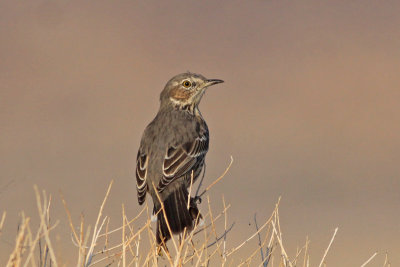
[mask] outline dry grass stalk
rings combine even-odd
[[[85,223],[82,215],[80,220],[79,227],[75,228],[65,200],[61,194],[61,196],[67,215],[71,232],[72,242],[76,245],[78,254],[77,266],[110,266],[114,264],[120,266],[181,266],[258,266],[262,267],[285,266],[297,266],[301,261],[303,267],[309,267],[310,263],[309,246],[309,240],[307,236],[304,246],[298,248],[293,258],[290,258],[285,249],[279,219],[279,199],[270,217],[259,226],[255,216],[255,232],[239,244],[234,245],[229,242],[229,236],[235,223],[229,223],[227,211],[231,207],[222,196],[223,210],[217,212],[212,209],[212,199],[207,194],[207,210],[203,214],[203,225],[197,223],[191,233],[185,230],[179,237],[179,243],[172,234],[172,240],[169,244],[170,250],[164,249],[162,257],[159,252],[149,209],[147,205],[132,219],[128,219],[123,203],[122,206],[122,226],[109,230],[110,218],[102,214],[112,186],[111,182],[102,202],[92,232],[90,224],[85,231]],[[40,255],[40,267],[44,267],[47,261],[51,261],[52,266],[59,265],[51,242],[50,233],[56,225],[50,226],[50,209],[51,198],[43,194],[43,201],[36,186],[35,187],[40,223],[36,233],[32,234],[29,223],[30,219],[22,215],[22,222],[16,238],[15,246],[10,256],[7,266],[36,266],[35,255],[35,248],[42,238],[44,239],[44,253]],[[215,180],[199,195],[199,185],[194,196],[202,196],[224,177],[232,164],[233,158],[223,174]],[[326,256],[337,233],[337,228],[320,262],[320,266],[324,266]],[[245,259],[239,259],[234,255],[239,251],[246,251]],[[378,253],[374,253],[361,267],[367,266]],[[0,232],[5,222],[5,211],[0,221]],[[386,255],[384,267],[390,266]],[[193,185],[191,180],[189,192],[193,192]],[[165,212],[162,201],[160,212]],[[249,247],[254,243],[255,247]],[[167,225],[170,231],[168,220]],[[137,223],[141,227],[136,227]]]
[[[43,193],[43,201],[44,203],[43,208],[40,202],[41,199],[39,191],[36,185],[35,184],[34,188],[37,200],[37,205],[40,217],[41,223],[46,227],[42,227],[42,229],[46,243],[50,256],[53,265],[56,267],[58,266],[57,260],[55,254],[49,234],[50,230],[48,225],[46,222],[46,212],[48,212],[48,209],[50,205],[50,201],[46,206],[47,198],[44,192]],[[46,211],[44,213],[44,207],[47,207]]]
[[[26,235],[26,230],[29,224],[30,218],[25,218],[25,216],[23,216],[22,222],[17,235],[16,239],[16,243],[13,252],[12,252],[6,265],[8,267],[20,266],[21,264],[24,246],[23,245]]]
[[[96,222],[94,228],[92,237],[92,241],[89,248],[85,261],[85,267],[90,265],[90,264],[92,260],[94,247],[96,246],[96,243],[101,230],[107,217],[104,218],[102,223],[99,229],[98,230],[98,226],[102,213],[103,209],[110,192],[113,182],[113,180],[112,180],[109,185],[106,195],[101,205]]]
[[[324,262],[326,256],[333,242],[338,230],[338,226],[335,230],[333,235],[327,248],[325,251],[325,252],[323,256],[319,265],[319,267],[321,267]]]
[[[0,234],[1,236],[3,226],[5,221],[7,212],[5,211],[3,211],[2,217],[0,221]]]
[[[361,265],[361,267],[365,267],[371,260],[372,262],[372,260],[378,253],[379,252],[375,252],[368,260]]]

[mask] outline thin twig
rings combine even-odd
[[[125,211],[124,204],[122,204],[122,217],[123,221],[122,236],[122,255],[123,267],[126,267],[126,251],[125,234],[125,226],[126,228],[125,221]]]
[[[20,266],[21,260],[21,251],[23,247],[23,243],[25,239],[25,230],[27,229],[30,219],[31,218],[25,218],[23,215],[21,226],[19,229],[16,240],[16,243],[13,251],[10,255],[9,259],[6,266],[9,267]]]
[[[3,226],[5,221],[6,215],[7,214],[6,211],[3,211],[2,217],[0,223],[0,234],[1,236]]]
[[[383,267],[387,267],[385,266],[387,265],[391,266],[390,265],[388,261],[388,254],[386,251],[385,256],[385,260],[383,266]]]
[[[327,248],[325,251],[324,255],[323,256],[319,265],[319,267],[321,267],[324,262],[326,256],[329,250],[331,245],[333,242],[335,237],[338,230],[338,226],[335,230],[333,235]]]
[[[217,183],[224,177],[229,170],[231,166],[233,163],[233,158],[231,155],[231,161],[227,168],[226,169],[220,177],[218,178],[205,189],[198,197],[200,197],[200,198],[208,191]]]
[[[190,207],[191,194],[193,182],[194,175],[194,171],[192,169],[191,176],[191,180],[188,196],[187,207],[188,211]]]
[[[204,226],[202,226],[199,230],[195,231],[193,235],[196,235],[201,232],[205,230],[211,226],[213,225],[210,222],[208,225]],[[229,203],[228,206],[219,214],[214,218],[214,222],[218,220],[222,215],[223,214],[232,206]]]
[[[218,242],[218,238],[215,225],[210,204],[210,200],[208,195],[207,198],[207,199],[209,211],[212,227],[213,233],[215,237],[215,242]],[[222,256],[221,252],[220,253]],[[209,247],[208,245],[207,247]]]
[[[104,206],[109,195],[113,182],[113,180],[112,180],[109,185],[107,191],[100,208],[93,232],[92,240],[85,262],[85,266],[89,266],[91,262],[93,255],[93,251],[96,244],[96,241],[98,237],[99,233],[97,230],[98,225],[103,212]],[[104,219],[103,222],[104,224]]]
[[[25,262],[24,267],[27,267],[31,258],[33,259],[33,255],[36,244],[40,243],[38,242],[41,236],[42,229],[44,226],[42,222],[41,222],[37,231],[35,238],[31,243],[30,250],[27,257]]]
[[[70,227],[73,234],[77,242],[79,242],[79,239],[77,234],[74,228],[72,221],[71,215],[66,203],[66,202],[63,195],[61,191],[59,193],[63,204],[66,211]]]
[[[308,236],[306,236],[306,241],[304,255],[303,263],[303,267],[306,267],[306,262],[308,250],[308,245],[309,243]]]
[[[375,252],[368,260],[361,265],[361,267],[365,267],[378,253],[379,252]]]
[[[244,241],[239,245],[230,251],[227,255],[228,256],[229,256],[233,253],[239,249],[245,244],[251,240],[253,238],[263,229],[271,222],[273,217],[274,217],[278,206],[280,201],[280,198],[279,198],[274,211],[268,220],[260,227],[258,231],[257,231],[251,236]]]
[[[120,227],[119,227],[115,229],[108,231],[105,233],[99,235],[99,238],[104,236],[109,235],[122,229],[124,227],[122,226]],[[127,223],[126,225],[129,225],[138,219],[141,215],[146,209],[146,207],[144,207],[135,217],[128,222]]]
[[[284,265],[289,264],[290,267],[292,267],[293,266],[289,259],[287,254],[284,248],[281,237],[280,233],[278,233],[276,228],[275,223],[274,221],[271,221],[272,227],[273,225],[273,230],[278,240],[279,246],[280,244],[281,252],[282,256],[284,260]]]
[[[58,265],[57,263],[55,254],[51,244],[51,239],[50,241],[49,232],[51,230],[46,228],[48,227],[43,227],[44,237],[46,241],[46,243],[49,248],[50,257],[55,267],[59,266]],[[42,225],[46,225],[45,218],[41,204],[40,198],[40,194],[37,186],[35,185],[34,184],[34,188],[36,195],[37,201],[37,205],[41,221],[44,224]]]
[[[261,236],[259,232],[258,234],[258,238],[260,251],[261,257],[262,262],[264,262],[264,255],[262,245]],[[254,221],[256,229],[257,232],[258,230],[258,226],[256,216],[256,212],[254,215]]]
[[[226,244],[227,228],[227,214],[228,213],[224,212],[224,234],[223,251],[223,261],[225,265],[226,259]],[[223,203],[224,209],[225,211],[226,205],[225,200],[223,195]],[[233,223],[232,226],[233,228]]]
[[[230,227],[227,228],[221,236],[215,238],[217,239],[213,242],[207,245],[207,248],[209,248],[216,244],[219,241],[223,238],[225,238],[227,235],[233,228],[235,224],[236,223],[232,223],[230,226]]]
[[[251,262],[253,257],[259,252],[259,247],[257,247],[246,260],[242,265],[246,264],[250,265]],[[271,227],[269,226],[266,232],[266,234],[264,240],[261,245],[262,248],[266,243],[268,239],[268,237],[270,233],[270,229]],[[260,262],[262,263],[258,266],[267,266],[263,264],[267,263],[268,257],[264,260]],[[266,256],[269,256],[269,254],[266,254]],[[273,237],[273,234],[272,235]]]

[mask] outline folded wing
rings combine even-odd
[[[193,171],[194,181],[199,175],[203,166],[205,156],[208,150],[209,143],[209,139],[208,134],[204,135],[200,136],[190,142],[185,143],[181,145],[171,146],[167,149],[164,159],[163,164],[163,176],[160,181],[157,188],[159,192],[162,192],[168,184],[177,179],[182,178],[190,181],[192,173]]]

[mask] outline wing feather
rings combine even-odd
[[[136,179],[137,185],[138,201],[141,206],[144,203],[147,190],[147,185],[146,181],[147,175],[147,170],[149,157],[145,154],[139,151],[137,156],[136,167]]]
[[[158,187],[158,191],[161,192],[165,189],[166,186],[176,179],[182,177],[190,177],[192,170],[195,174],[195,179],[199,174],[199,167],[200,171],[203,166],[205,154],[206,154],[208,150],[209,142],[208,133],[204,133],[206,134],[198,137],[194,140],[177,146],[172,146],[167,149],[164,159],[163,166],[163,176],[160,181]]]

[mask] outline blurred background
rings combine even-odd
[[[224,172],[232,154],[234,161],[230,173],[209,192],[216,210],[221,210],[222,194],[231,206],[227,219],[236,224],[227,241],[233,248],[255,231],[253,217],[256,212],[260,222],[269,217],[278,198],[282,197],[280,205],[281,227],[288,254],[293,256],[309,237],[312,266],[319,263],[335,228],[340,228],[326,260],[329,266],[359,266],[375,252],[380,252],[369,266],[382,266],[386,251],[393,266],[400,266],[400,74],[400,1],[351,1],[267,1],[85,1],[49,0],[21,1],[1,0],[0,5],[0,212],[7,210],[7,217],[0,241],[0,262],[6,261],[13,247],[21,210],[32,217],[32,225],[38,225],[33,184],[53,195],[52,218],[61,222],[55,231],[58,252],[67,265],[75,263],[76,250],[70,241],[68,221],[60,200],[59,191],[63,193],[76,224],[82,212],[89,223],[93,224],[110,179],[115,181],[105,212],[116,226],[121,224],[121,203],[125,204],[127,216],[131,218],[141,209],[137,203],[134,174],[135,159],[142,131],[157,113],[159,93],[170,78],[179,73],[189,71],[225,80],[224,84],[210,88],[202,101],[200,108],[210,128],[211,140],[207,161],[206,186]]]

